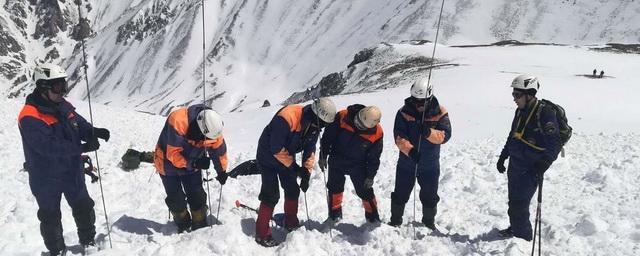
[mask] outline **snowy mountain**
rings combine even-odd
[[[640,182],[640,138],[640,104],[636,99],[640,92],[637,82],[637,71],[640,67],[637,55],[591,50],[587,47],[530,45],[526,46],[456,47],[438,46],[438,59],[459,65],[435,69],[433,75],[436,96],[449,111],[452,124],[452,139],[442,147],[439,194],[441,198],[436,224],[445,233],[439,236],[418,225],[416,240],[411,223],[414,219],[412,197],[405,210],[405,225],[399,228],[366,224],[361,203],[348,180],[345,186],[342,223],[336,225],[331,234],[322,223],[327,214],[322,172],[317,169],[313,172],[307,197],[309,218],[301,195],[298,215],[304,227],[288,234],[283,229],[274,228],[274,238],[285,242],[276,248],[263,248],[254,242],[255,213],[234,207],[235,199],[256,208],[260,186],[260,176],[247,176],[228,180],[223,189],[215,181],[208,187],[213,209],[218,208],[218,195],[222,189],[220,219],[223,224],[177,235],[175,225],[168,218],[164,189],[152,165],[144,164],[136,170],[127,173],[118,167],[121,155],[130,147],[140,150],[152,150],[165,120],[162,116],[139,113],[130,108],[94,104],[95,126],[109,128],[112,135],[110,141],[102,145],[98,153],[103,179],[105,205],[100,198],[100,187],[87,182],[89,192],[96,202],[97,238],[103,249],[93,255],[450,255],[529,255],[531,243],[519,239],[497,240],[490,230],[507,227],[507,177],[495,170],[497,157],[506,139],[515,107],[509,86],[516,73],[527,72],[540,76],[542,97],[563,105],[575,133],[566,146],[566,157],[557,159],[545,176],[542,211],[542,255],[640,255],[640,191],[637,186]],[[0,103],[4,118],[0,118],[0,195],[0,255],[37,255],[45,250],[40,237],[37,207],[29,190],[27,173],[17,171],[22,168],[23,157],[16,117],[23,103],[21,99],[3,99]],[[398,153],[392,138],[394,116],[410,89],[404,82],[397,87],[381,88],[375,92],[341,95],[332,97],[340,109],[354,103],[375,104],[382,108],[385,146],[374,187],[383,221],[388,221]],[[255,156],[257,140],[263,128],[280,106],[224,114],[230,168]],[[407,56],[429,58],[433,44],[390,44],[377,47]],[[76,232],[70,209],[63,200],[62,212],[65,238],[73,255],[79,255]],[[71,100],[83,116],[89,116],[86,101]],[[109,248],[103,205],[107,208],[113,248]],[[595,79],[588,76],[593,68],[607,72],[605,78]],[[419,221],[422,206],[418,203],[416,210]],[[282,199],[275,212],[282,212]],[[289,97],[289,92],[278,97]]]
[[[205,22],[203,29],[201,0],[179,1],[156,0],[82,1],[83,25],[78,27],[78,9],[73,1],[14,1],[4,0],[0,12],[0,50],[2,95],[22,98],[33,86],[27,78],[33,62],[50,61],[63,64],[71,75],[72,98],[85,99],[87,94],[81,71],[81,52],[76,40],[87,36],[89,78],[93,99],[100,103],[158,113],[166,113],[172,106],[201,101],[202,73],[206,76],[207,99],[217,110],[226,111],[258,107],[265,99],[280,103],[293,91],[300,91],[313,86],[330,73],[340,72],[352,61],[355,54],[384,42],[393,43],[409,40],[433,40],[440,0],[391,0],[348,1],[326,0],[302,1],[291,0],[269,1],[225,0],[205,1]],[[450,45],[488,43],[510,39],[532,42],[548,42],[573,44],[640,43],[640,2],[632,0],[605,1],[601,0],[491,0],[450,0],[445,3],[440,42]],[[203,30],[205,35],[206,68],[202,71],[203,49]],[[359,90],[368,83],[359,83]]]

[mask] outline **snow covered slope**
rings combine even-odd
[[[436,236],[418,226],[418,239],[414,239],[411,224],[397,229],[384,225],[376,228],[364,223],[363,211],[350,182],[345,185],[344,220],[333,231],[333,239],[320,223],[326,218],[322,173],[317,169],[312,176],[311,187],[307,193],[310,221],[306,221],[304,202],[300,197],[299,217],[305,226],[289,235],[277,227],[274,231],[275,238],[287,241],[275,248],[264,249],[253,242],[255,214],[234,208],[236,198],[251,206],[258,206],[259,176],[230,179],[222,192],[220,219],[224,224],[186,234],[177,234],[164,203],[164,193],[160,180],[148,163],[133,172],[125,172],[117,167],[121,155],[130,147],[142,150],[152,150],[164,121],[163,117],[135,112],[128,108],[94,105],[95,126],[111,128],[112,139],[99,150],[108,215],[112,225],[113,250],[105,241],[106,229],[98,185],[87,184],[96,204],[98,239],[107,247],[95,255],[464,255],[527,255],[531,244],[517,239],[491,241],[491,230],[508,226],[506,176],[495,171],[497,156],[504,143],[515,107],[508,87],[516,72],[529,72],[540,76],[543,96],[564,106],[575,133],[566,148],[566,157],[558,159],[548,172],[545,183],[543,208],[543,254],[548,255],[640,255],[639,167],[640,163],[640,127],[637,78],[638,56],[590,51],[580,47],[556,46],[524,46],[518,47],[457,48],[439,47],[438,57],[462,65],[434,71],[435,94],[450,111],[454,136],[442,149],[440,191],[441,201],[436,222],[446,236]],[[0,195],[0,255],[36,255],[45,250],[39,234],[36,203],[29,191],[27,173],[19,172],[23,159],[16,120],[22,101],[2,99],[0,105],[3,110],[0,122]],[[374,184],[383,220],[388,221],[397,154],[392,138],[393,117],[408,93],[408,83],[372,93],[343,95],[332,98],[340,108],[356,102],[379,105],[383,111],[382,124],[386,132],[382,163]],[[231,166],[255,157],[256,143],[260,133],[279,106],[225,113],[225,136],[227,140]],[[69,207],[63,202],[63,221],[65,238],[74,255],[79,254],[74,225]],[[391,45],[399,51],[429,55],[431,44],[421,46]],[[209,185],[213,208],[217,210],[220,187],[215,181]],[[592,68],[605,69],[607,78],[592,79],[579,75],[591,72]],[[73,101],[81,114],[88,117],[88,108],[85,102]],[[405,224],[413,219],[412,198],[405,212]],[[282,212],[281,202],[275,212]],[[418,203],[417,210],[419,219],[421,208]]]
[[[208,97],[219,110],[229,111],[241,106],[261,103],[265,99],[279,103],[292,91],[308,88],[330,73],[341,71],[360,50],[385,42],[396,43],[405,40],[422,39],[433,40],[440,0],[378,0],[356,1],[325,0],[303,1],[296,0],[260,1],[236,0],[205,0],[205,29],[206,70]],[[200,0],[179,1],[159,0],[97,0],[83,2],[93,33],[88,42],[89,79],[95,100],[102,103],[165,114],[172,106],[198,101],[202,82],[202,8]],[[615,42],[624,43],[640,43],[640,2],[631,0],[604,1],[600,0],[447,0],[443,13],[441,41],[448,44],[488,43],[509,39],[526,41],[586,44]],[[3,87],[3,93],[20,96],[29,91],[28,69],[36,59],[50,59],[64,64],[73,75],[71,81],[74,88],[71,97],[86,99],[86,89],[79,70],[81,54],[70,39],[71,28],[55,35],[66,39],[53,40],[54,45],[41,49],[48,38],[32,39],[37,24],[53,23],[53,29],[62,21],[61,29],[78,22],[73,1],[49,1],[61,7],[45,9],[53,15],[42,15],[34,5],[13,1],[0,1],[8,10],[0,10],[2,32],[17,40],[5,58],[12,61],[0,82],[11,86],[8,90]],[[45,58],[52,47],[57,47],[55,58]],[[25,29],[18,28],[16,20],[26,23]],[[23,52],[24,57],[10,57]]]

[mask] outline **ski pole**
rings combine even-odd
[[[328,192],[327,183],[325,174],[324,169],[323,167],[320,167],[322,172],[324,184],[325,186],[326,199],[328,207],[330,207],[330,200]],[[332,228],[333,227],[329,226],[329,230],[330,238],[332,238]]]
[[[304,199],[306,212],[307,218],[307,224],[310,220],[308,207],[307,200],[306,192],[304,192]]]
[[[433,45],[432,58],[431,57],[432,63],[432,67],[429,68],[428,79],[428,84],[430,84],[430,80],[432,76],[433,62],[435,57],[436,47],[438,40],[439,32],[444,5],[445,0],[442,0],[442,2],[438,20],[435,38]],[[413,211],[413,221],[416,222],[416,190],[415,183],[417,179],[418,163],[415,164],[414,177],[416,180],[413,181],[413,193],[414,201],[413,199],[414,204]],[[432,97],[425,97],[424,102],[425,109],[421,115],[420,125],[421,129],[425,119],[426,109],[430,104]],[[422,137],[421,132],[418,137],[417,153],[420,154],[420,147],[422,143]],[[413,227],[414,235],[414,239],[417,239],[417,233],[416,228],[414,223]]]
[[[89,108],[90,122],[91,126],[94,127],[93,114],[91,100],[91,93],[89,84],[88,75],[87,68],[88,70],[87,59],[85,41],[84,37],[80,38],[82,49],[82,65],[84,72],[84,79],[86,84],[87,94],[87,100]],[[101,176],[101,171],[99,163],[98,152],[97,150],[94,151],[95,155],[96,168],[98,175],[98,181],[100,188],[101,193],[101,197],[107,230],[107,236],[109,240],[109,245],[112,249],[111,232],[110,225],[107,212],[105,199],[104,198],[104,193]],[[79,22],[78,26],[81,27],[80,21],[83,21],[81,8],[80,1],[76,1],[78,9]],[[94,139],[95,137],[93,129],[91,134]]]
[[[221,204],[221,200],[222,194],[223,186],[221,183],[219,196],[218,203],[218,207],[216,217],[216,221],[217,219],[218,223],[222,224],[222,223],[219,219],[220,208]]]
[[[211,202],[210,198],[211,198],[210,194],[210,190],[209,181],[210,181],[209,176],[209,170],[206,170],[206,178],[203,180],[206,182],[207,186],[207,196],[208,204],[209,214],[211,214]],[[211,225],[209,222],[209,226],[211,227]]]
[[[536,210],[536,216],[534,226],[533,240],[532,247],[531,256],[535,255],[536,240],[536,236],[537,234],[538,250],[538,255],[541,255],[541,214],[542,194],[543,176],[541,175],[539,180],[538,189],[537,205]]]

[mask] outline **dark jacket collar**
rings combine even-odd
[[[56,115],[67,116],[71,112],[75,110],[75,109],[70,103],[63,99],[63,101],[59,103],[55,103],[48,100],[44,98],[39,94],[35,92],[33,92],[26,97],[25,104],[31,105],[37,108],[39,112],[52,115]]]

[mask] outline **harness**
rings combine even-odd
[[[539,151],[544,151],[547,149],[538,146],[524,139],[524,133],[527,126],[533,115],[538,112],[539,105],[539,101],[536,101],[535,105],[534,106],[527,117],[523,125],[521,125],[521,120],[522,116],[519,116],[517,122],[516,130],[513,135],[512,138],[513,138],[522,142],[530,147]]]

